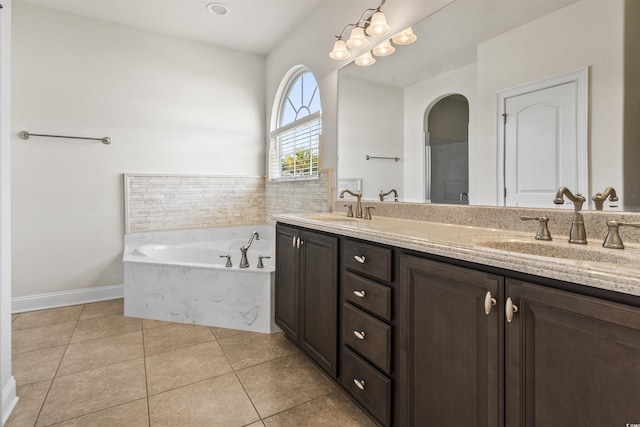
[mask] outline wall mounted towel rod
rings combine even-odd
[[[397,162],[401,159],[398,157],[379,157],[366,155],[366,160],[375,159],[384,159],[393,160]]]
[[[18,134],[23,139],[28,139],[32,136],[44,137],[61,138],[75,139],[92,140],[100,141],[106,145],[111,144],[111,140],[109,137],[97,138],[84,137],[64,136],[59,135],[39,134],[30,133],[26,131],[23,131]]]

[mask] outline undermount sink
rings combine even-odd
[[[344,224],[354,224],[362,220],[354,217],[340,216],[335,214],[327,213],[313,213],[311,214],[305,214],[304,216],[306,219],[313,220],[329,222]]]
[[[585,245],[579,245],[566,243],[510,240],[478,241],[478,246],[499,250],[524,254],[562,259],[613,264],[619,265],[624,264],[638,264],[639,260],[637,250],[614,250]]]

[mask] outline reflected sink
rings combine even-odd
[[[532,255],[579,261],[595,262],[613,264],[619,265],[624,264],[633,264],[637,265],[639,261],[637,250],[619,250],[605,249],[599,246],[587,246],[566,243],[548,242],[540,242],[509,240],[502,241],[484,241],[476,243],[478,246],[506,251]]]

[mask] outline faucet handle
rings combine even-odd
[[[366,220],[370,220],[372,219],[371,212],[372,209],[375,209],[375,207],[371,206],[367,206],[365,207],[365,211],[364,218],[362,218]]]
[[[232,255],[220,255],[220,258],[227,258],[226,265],[224,266],[228,268],[232,267],[231,256]]]
[[[624,245],[619,234],[619,226],[628,226],[640,228],[640,223],[629,223],[619,222],[615,220],[608,220],[607,223],[608,229],[607,234],[603,243],[603,247],[607,248],[616,249],[624,249]]]
[[[353,210],[353,205],[351,204],[346,204],[343,206],[348,208],[347,215],[347,217],[354,217]]]
[[[535,238],[536,240],[551,241],[552,239],[551,235],[549,231],[548,226],[549,218],[545,216],[537,217],[522,216],[520,219],[526,221],[531,220],[535,220],[539,221],[539,226]]]
[[[256,269],[257,268],[264,268],[263,261],[261,260],[265,259],[269,259],[272,257],[268,256],[264,256],[260,255],[258,257],[258,261]]]

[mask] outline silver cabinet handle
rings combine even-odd
[[[304,245],[304,240],[303,240],[300,238],[298,238],[298,248],[299,248]]]
[[[358,339],[363,340],[365,339],[365,332],[363,331],[358,331],[354,330],[353,333]]]
[[[366,294],[364,290],[356,290],[352,292],[354,293],[354,295],[360,298],[364,298]]]
[[[297,242],[297,236],[293,236],[292,246],[295,248],[296,248]]]
[[[510,297],[506,300],[505,313],[507,322],[512,322],[514,313],[518,313],[518,307],[514,304]]]
[[[358,263],[364,264],[366,260],[366,257],[364,255],[360,256],[359,255],[355,255],[354,258]]]
[[[497,303],[496,299],[492,297],[491,292],[487,291],[484,302],[484,310],[486,315],[489,315],[492,309],[492,306],[495,306]]]
[[[361,390],[364,390],[365,388],[365,384],[364,380],[359,380],[354,378],[353,380],[355,385]]]

